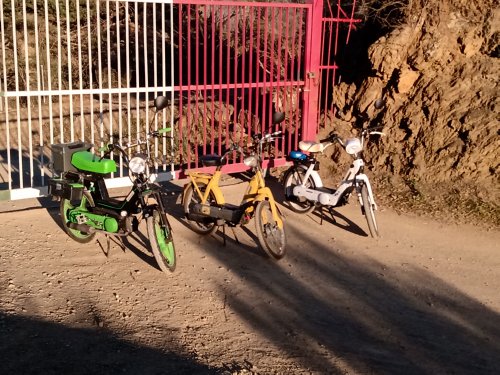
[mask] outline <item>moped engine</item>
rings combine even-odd
[[[240,210],[238,206],[234,206],[218,207],[199,203],[195,204],[191,207],[190,219],[196,220],[196,217],[191,214],[198,215],[215,219],[221,219],[227,222],[234,223],[239,222],[244,210]]]

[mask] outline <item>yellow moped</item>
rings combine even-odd
[[[255,216],[256,232],[261,248],[273,259],[278,260],[284,257],[286,243],[283,216],[278,207],[271,191],[266,185],[262,165],[262,152],[263,144],[273,141],[281,137],[282,132],[278,131],[263,136],[255,135],[249,152],[244,151],[241,147],[233,143],[227,152],[223,155],[206,155],[201,158],[202,165],[209,167],[214,165],[217,169],[212,173],[193,171],[187,173],[190,180],[183,188],[183,206],[188,224],[192,230],[199,234],[206,235],[213,233],[219,226],[227,226],[246,225]],[[236,205],[226,203],[223,193],[219,185],[222,174],[221,169],[231,154],[242,154],[244,158],[244,164],[252,168],[253,176],[248,182],[248,186],[240,204]],[[276,124],[284,120],[284,114],[276,113],[272,121]]]

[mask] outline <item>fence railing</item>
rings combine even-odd
[[[154,127],[172,126],[172,139],[159,141],[154,145],[161,178],[173,178],[187,169],[199,167],[198,159],[201,154],[218,153],[234,139],[243,145],[253,134],[272,130],[270,119],[273,111],[285,111],[286,119],[281,127],[287,133],[284,141],[274,143],[267,154],[276,164],[283,163],[287,152],[297,146],[299,139],[315,137],[321,108],[331,108],[331,90],[336,78],[335,53],[343,25],[353,26],[353,3],[345,9],[338,4],[335,18],[329,5],[330,13],[323,17],[323,0],[307,0],[302,3],[186,0],[0,0],[0,197],[11,199],[43,195],[50,173],[51,144],[82,140],[99,145],[111,138],[132,141],[146,131],[153,114],[152,103],[156,95],[168,95],[172,104],[158,116]],[[128,174],[120,160],[120,169],[107,182],[114,187],[128,183]],[[227,171],[242,170],[242,164],[237,159]]]

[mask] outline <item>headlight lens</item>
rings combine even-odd
[[[350,138],[345,141],[345,149],[347,153],[353,155],[358,153],[363,150],[362,149],[361,141],[357,138]]]
[[[146,161],[144,157],[140,155],[135,155],[137,156],[132,157],[129,162],[129,168],[132,173],[139,174],[143,173],[146,169]]]
[[[254,156],[249,156],[244,159],[244,164],[249,167],[256,167],[257,165],[257,158]]]

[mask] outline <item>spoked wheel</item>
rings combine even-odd
[[[204,235],[212,234],[217,228],[214,220],[208,217],[199,221],[191,220],[188,219],[188,214],[191,212],[192,206],[198,203],[201,203],[201,200],[198,194],[195,190],[193,184],[189,184],[184,194],[183,200],[184,208],[184,212],[186,216],[187,222],[190,228],[195,232],[199,234]],[[215,204],[216,202],[215,197],[211,192],[206,204]],[[204,193],[207,186],[198,182],[198,186],[201,192]]]
[[[309,201],[300,202],[297,197],[292,194],[293,187],[297,185],[301,185],[304,180],[305,173],[304,169],[300,168],[291,168],[287,173],[284,180],[285,198],[291,210],[295,212],[304,214],[311,212],[315,209],[314,203]],[[305,182],[305,186],[311,189],[315,189],[315,185],[313,180],[310,176]]]
[[[364,183],[361,188],[362,207],[363,213],[367,221],[367,222],[371,236],[375,238],[379,236],[378,228],[376,222],[374,209],[369,199],[368,188]]]
[[[166,225],[162,223],[160,211],[155,209],[152,216],[147,217],[147,228],[151,249],[159,267],[164,272],[168,271],[173,272],[176,267],[176,254],[171,229],[167,221]]]
[[[278,260],[284,257],[286,253],[286,242],[284,228],[279,228],[277,223],[273,217],[269,201],[264,200],[258,203],[255,214],[256,231],[259,242],[264,251],[273,259]],[[281,220],[283,220],[278,210],[278,215],[280,215]]]
[[[74,240],[80,243],[88,243],[94,238],[96,233],[89,233],[70,228],[69,225],[70,221],[69,214],[72,209],[78,208],[82,210],[88,209],[90,207],[94,207],[94,202],[89,192],[84,191],[81,199],[77,200],[61,199],[60,206],[60,214],[62,222],[63,227],[66,233]]]

